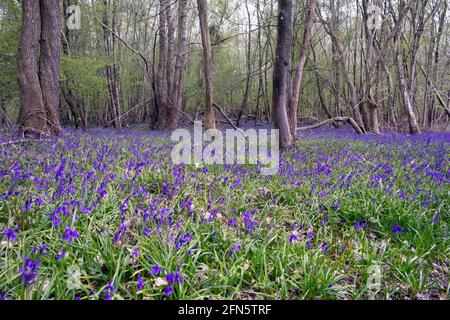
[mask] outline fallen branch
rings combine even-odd
[[[346,122],[350,124],[358,134],[364,134],[363,132],[354,119],[350,117],[334,117],[336,118],[329,119],[325,121],[312,125],[304,127],[297,128],[297,131],[303,131],[310,130],[318,128],[337,122]]]
[[[232,121],[226,114],[222,109],[220,106],[215,103],[213,103],[213,106],[225,117],[228,122],[234,129],[240,133],[247,139],[247,137],[243,131],[235,125]]]
[[[428,76],[423,66],[419,63],[418,64],[422,73],[427,80],[427,83],[428,85],[432,90],[434,92],[437,99],[439,103],[442,107],[449,118],[450,118],[450,110],[445,103],[438,90],[431,81]]]

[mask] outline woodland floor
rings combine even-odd
[[[169,134],[145,129],[113,130],[90,130],[84,133],[68,129],[65,138],[29,144],[3,144],[0,151],[0,299],[344,299],[448,299],[450,180],[450,134],[428,132],[417,137],[388,133],[382,136],[357,136],[347,128],[336,130],[327,128],[303,134],[295,147],[282,155],[279,173],[273,176],[261,176],[257,167],[248,165],[202,166],[174,166],[170,160],[171,144],[167,139]]]

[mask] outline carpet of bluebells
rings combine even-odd
[[[356,136],[346,129],[326,129],[303,134],[296,146],[282,155],[278,176],[261,176],[259,167],[250,165],[198,166],[173,165],[170,159],[172,144],[166,137],[144,130],[131,129],[126,131],[92,130],[83,133],[68,130],[64,138],[24,144],[0,144],[0,299],[340,299],[448,299],[450,180],[450,135],[443,133],[429,133],[414,137],[388,133],[382,136]]]

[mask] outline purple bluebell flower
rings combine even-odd
[[[399,234],[405,232],[405,229],[397,224],[394,224],[392,230],[393,234]]]
[[[171,273],[166,276],[166,280],[170,283],[175,284],[182,284],[183,282],[183,276],[178,272],[175,272]]]
[[[12,229],[8,228],[4,228],[1,233],[2,234],[11,242],[17,239],[17,235],[16,233],[19,229],[19,227],[16,227]]]
[[[138,275],[137,279],[138,277],[136,288],[137,291],[141,291],[144,288],[145,284],[145,283],[141,275]]]
[[[66,255],[66,251],[64,247],[63,247],[61,251],[60,252],[55,254],[55,256],[56,260],[60,260],[64,258]]]
[[[232,258],[234,258],[236,253],[239,251],[240,251],[241,247],[241,246],[237,244],[235,245],[231,248],[231,250],[229,254],[230,258],[234,259]]]
[[[24,281],[25,285],[30,285],[34,284],[37,280],[38,272],[38,270],[40,266],[40,259],[34,260],[33,260],[28,256],[26,256],[24,266],[20,268],[19,272]]]
[[[339,255],[342,255],[344,253],[346,246],[345,244],[342,244],[340,247]]]
[[[152,234],[152,230],[150,230],[150,229],[146,227],[144,230],[143,235],[145,237],[147,237],[151,235]]]
[[[8,292],[7,291],[3,291],[1,292],[0,293],[0,301],[4,301],[11,300],[6,296]]]
[[[107,287],[107,290],[105,294],[105,300],[112,300],[113,295],[116,290],[113,284],[111,283],[109,283]]]
[[[174,292],[173,286],[171,285],[167,286],[164,290],[163,293],[165,296],[169,296],[173,294]]]
[[[44,200],[42,198],[38,197],[37,199],[36,197],[35,204],[37,206],[42,206],[44,202]]]
[[[44,243],[43,244],[39,246],[35,246],[32,251],[32,254],[35,255],[39,253],[41,255],[48,255],[48,244]]]
[[[441,213],[440,212],[434,216],[432,221],[433,225],[437,224],[437,223],[439,220],[441,216]]]
[[[154,265],[152,266],[151,267],[149,273],[151,275],[158,275],[162,273],[163,271],[163,269],[158,265]]]
[[[231,227],[237,224],[238,220],[237,218],[233,218],[229,220],[227,224],[228,227]]]
[[[254,220],[252,220],[252,215],[257,212],[255,211],[245,211],[243,214],[243,221],[246,227],[246,230],[249,231],[253,231],[255,228],[257,224],[258,223]]]
[[[292,235],[289,237],[289,241],[291,245],[292,244],[296,241],[298,240],[298,236],[294,234],[290,234]]]
[[[366,223],[364,223],[360,220],[362,219],[358,219],[354,224],[354,227],[356,231],[359,231],[366,226]]]
[[[65,228],[65,232],[63,238],[63,240],[72,244],[74,238],[79,238],[79,234],[76,230],[72,229],[71,228],[68,224]]]
[[[327,242],[323,242],[321,246],[321,249],[324,254],[326,254],[328,252],[329,248],[329,246]]]
[[[176,249],[180,249],[183,245],[191,242],[192,240],[192,235],[188,232],[186,232],[181,239],[178,240],[176,244]]]

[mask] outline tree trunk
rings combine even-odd
[[[376,134],[380,134],[379,122],[378,117],[378,105],[376,101],[375,95],[373,93],[373,80],[374,66],[376,58],[374,54],[374,47],[375,31],[368,28],[368,21],[369,17],[368,12],[368,5],[367,0],[362,0],[362,5],[364,21],[364,29],[365,33],[366,47],[365,67],[364,92],[365,98],[369,112],[369,122],[367,127],[369,131]],[[363,59],[363,55],[361,58],[361,64]],[[360,79],[363,79],[362,75]]]
[[[40,0],[41,10],[41,28],[40,69],[39,71],[41,87],[44,105],[47,115],[47,120],[50,124],[53,135],[59,135],[61,132],[61,127],[59,117],[60,93],[60,86],[59,82],[61,49],[61,4],[59,1],[47,0]]]
[[[395,58],[398,75],[402,101],[408,118],[409,126],[409,130],[410,134],[420,134],[421,131],[418,125],[417,120],[413,108],[410,91],[409,91],[406,78],[405,73],[401,48],[402,27],[403,19],[401,15],[396,23],[397,23],[395,33]],[[405,9],[402,6],[399,10]]]
[[[167,111],[166,99],[165,94],[165,87],[164,78],[166,67],[166,56],[167,54],[166,49],[167,41],[166,20],[166,16],[164,12],[167,7],[167,0],[160,0],[159,13],[159,61],[157,75],[156,79],[157,101],[157,121],[155,127],[157,129],[164,129],[166,125]]]
[[[290,123],[293,136],[296,137],[298,116],[298,108],[300,99],[303,73],[307,58],[310,44],[311,33],[314,22],[315,16],[315,9],[317,0],[309,0],[309,9],[306,24],[304,28],[304,32],[303,41],[299,56],[298,61],[297,69],[295,75],[295,79],[293,92],[290,104],[291,112],[291,116]]]
[[[285,149],[292,145],[293,139],[289,124],[287,109],[290,97],[289,85],[290,79],[290,74],[292,43],[292,31],[293,27],[292,20],[292,0],[279,0],[278,3],[279,8],[277,34],[277,44],[275,65],[273,77],[273,116],[275,120],[275,127],[279,129],[280,145],[280,149]]]
[[[177,128],[180,111],[182,110],[183,94],[183,85],[184,73],[186,68],[187,50],[187,42],[186,38],[187,30],[187,0],[179,0],[178,9],[178,38],[177,53],[175,67],[175,74],[173,82],[173,86],[171,92],[171,101],[168,118],[168,128],[173,129]]]
[[[23,0],[22,5],[22,23],[17,56],[17,75],[21,99],[21,107],[18,120],[18,126],[25,134],[34,133],[39,136],[51,134],[58,135],[62,132],[58,113],[59,105],[59,61],[61,53],[60,35],[61,29],[60,3],[47,0],[38,1],[32,0]],[[37,52],[40,52],[40,61],[39,66],[37,60]],[[41,41],[41,46],[39,49],[39,41]]]
[[[355,120],[360,127],[362,132],[366,133],[364,124],[360,110],[360,105],[358,101],[358,97],[356,87],[352,78],[348,70],[347,65],[346,57],[344,48],[341,43],[337,35],[336,26],[331,22],[326,20],[320,15],[320,11],[318,11],[320,19],[326,31],[331,38],[336,48],[337,53],[338,57],[337,57],[341,64],[343,71],[343,75],[348,87],[350,94],[350,103],[354,114]],[[334,19],[336,16],[335,8],[331,6],[331,19]]]
[[[199,17],[203,49],[204,76],[205,78],[205,96],[206,100],[205,103],[205,129],[216,129],[215,122],[215,116],[213,104],[213,71],[212,56],[208,23],[207,10],[207,0],[197,0],[198,13]]]
[[[104,40],[104,49],[111,65],[107,66],[105,71],[109,96],[108,110],[106,112],[110,119],[107,123],[113,123],[114,128],[120,129],[122,127],[121,120],[119,85],[119,73],[117,63],[116,42],[115,37],[111,34],[114,34],[116,30],[116,5],[114,0],[103,0],[104,6],[103,24]]]

